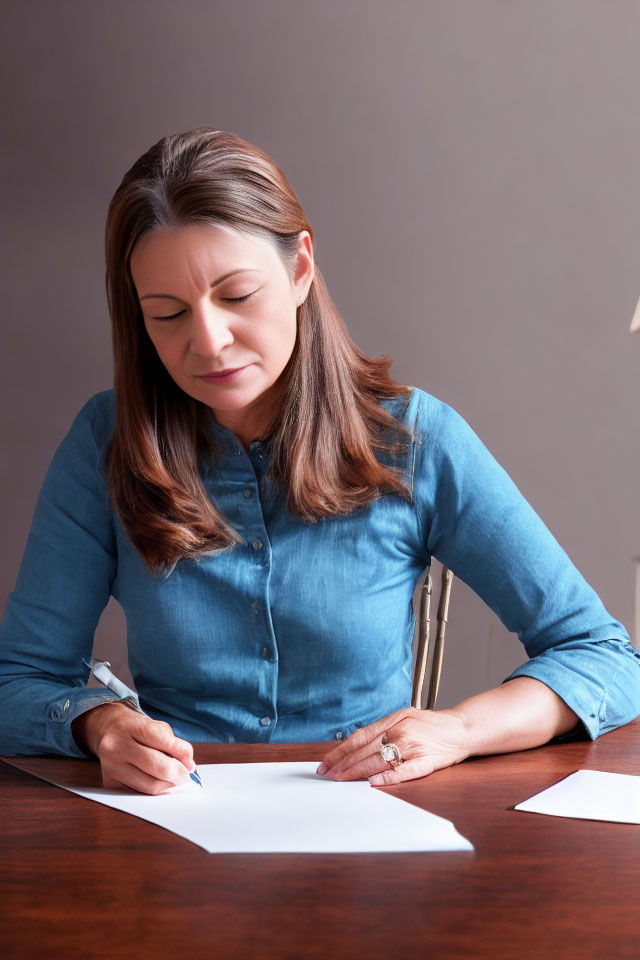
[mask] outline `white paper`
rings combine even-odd
[[[459,834],[451,822],[374,788],[367,781],[337,782],[315,775],[319,761],[197,765],[203,788],[192,782],[152,796],[125,791],[79,787],[51,775],[50,768],[44,777],[20,758],[20,768],[79,795],[150,821],[183,837],[212,853],[318,852],[323,853],[473,850],[471,843]]]
[[[640,824],[640,776],[605,772],[585,769],[577,771],[558,783],[517,805],[514,809],[563,817],[621,822]]]

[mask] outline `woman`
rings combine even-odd
[[[109,207],[106,232],[107,288],[113,331],[116,388],[96,395],[82,408],[54,457],[41,491],[23,561],[0,634],[2,677],[0,753],[97,754],[105,783],[153,794],[182,781],[194,767],[192,741],[340,741],[325,757],[318,773],[337,779],[369,778],[373,784],[416,778],[475,754],[526,749],[575,730],[596,737],[640,714],[640,659],[621,624],[612,618],[514,485],[461,417],[429,394],[391,379],[388,358],[369,359],[352,343],[314,262],[312,230],[283,174],[262,151],[232,134],[204,127],[158,141],[126,174]],[[468,583],[521,639],[530,658],[500,686],[444,711],[409,709],[413,616],[411,600],[418,577],[433,554]],[[126,612],[130,667],[146,716],[127,709],[114,692],[85,687],[94,629],[111,593]],[[382,757],[382,736],[397,748],[390,761]]]

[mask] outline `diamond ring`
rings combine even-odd
[[[404,762],[396,745],[392,743],[384,743],[381,748],[380,753],[383,760],[391,765],[395,769],[400,764]]]

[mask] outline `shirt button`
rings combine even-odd
[[[250,489],[245,489],[244,492],[244,497],[248,499],[252,497],[253,493],[254,492]]]
[[[265,646],[263,649],[262,653],[263,659],[268,659],[269,657],[269,649]]]
[[[334,739],[338,741],[342,741],[343,740],[345,736],[343,731],[339,730],[334,734]]]
[[[272,720],[268,717],[264,717],[259,720],[261,727],[266,727],[270,725],[271,721]]]
[[[253,546],[255,550],[259,550],[263,547],[263,543],[259,538],[255,538],[253,542]]]
[[[259,604],[255,599],[252,603],[252,609],[255,613],[259,612]]]

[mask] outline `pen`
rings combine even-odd
[[[92,656],[90,663],[85,659],[82,661],[88,666],[95,677],[100,683],[117,694],[125,705],[138,712],[146,716],[140,705],[138,695],[112,673],[110,663],[106,661],[100,661]],[[197,769],[189,774],[190,778],[202,788],[202,783],[199,775]]]

